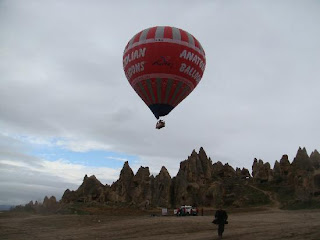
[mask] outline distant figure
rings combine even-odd
[[[227,220],[228,218],[227,212],[224,209],[223,211],[221,206],[218,207],[220,208],[216,211],[215,216],[215,220],[214,218],[213,223],[218,225],[218,235],[220,239],[222,239],[222,235],[224,231],[224,225],[229,223],[228,222]]]
[[[147,210],[150,204],[150,201],[148,200],[146,200],[145,205],[145,209]]]

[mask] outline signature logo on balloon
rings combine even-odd
[[[152,63],[152,65],[165,66],[167,66],[171,68],[173,67],[173,63],[170,62],[170,56],[161,56],[159,59]]]

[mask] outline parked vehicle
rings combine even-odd
[[[181,207],[174,211],[177,216],[194,216],[198,215],[198,209],[195,207],[184,205],[185,206],[181,206]]]

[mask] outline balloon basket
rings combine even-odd
[[[156,124],[156,129],[160,129],[164,127],[165,127],[165,122],[163,120],[159,120]]]

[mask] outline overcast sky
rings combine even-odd
[[[55,195],[59,200],[67,187],[74,190],[80,185],[85,174],[94,175],[104,184],[117,180],[124,162],[128,161],[134,172],[141,166],[149,166],[152,174],[158,174],[162,165],[166,166],[172,177],[176,175],[181,161],[186,159],[195,148],[197,152],[202,145],[213,161],[227,162],[234,167],[247,167],[250,171],[254,157],[270,162],[271,166],[286,153],[292,162],[299,146],[306,147],[309,154],[315,149],[320,150],[320,100],[319,94],[320,80],[320,1],[185,1],[88,1],[0,0],[0,204],[22,204],[32,200],[43,200],[45,195]],[[158,25],[176,26],[191,33],[200,41],[206,53],[207,63],[205,73],[199,85],[185,100],[166,117],[166,128],[159,130],[155,129],[156,120],[149,109],[133,90],[125,77],[122,66],[122,56],[124,48],[132,36],[143,29]]]

